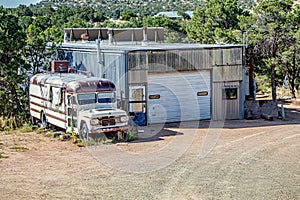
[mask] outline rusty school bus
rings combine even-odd
[[[40,121],[42,127],[46,127],[48,123],[66,130],[66,132],[71,132],[71,129],[85,139],[88,139],[89,135],[95,133],[104,133],[109,135],[113,135],[119,132],[126,132],[128,128],[128,124],[129,118],[127,114],[124,110],[117,109],[116,94],[115,84],[108,80],[91,77],[82,74],[68,73],[41,73],[33,76],[30,81],[30,87],[29,91],[30,97],[30,113],[34,122]]]

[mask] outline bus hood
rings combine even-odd
[[[127,115],[127,114],[124,110],[116,109],[112,109],[105,108],[101,109],[97,108],[99,109],[93,109],[83,110],[79,112],[79,116],[80,115],[87,118],[94,118],[106,116],[110,117],[111,116],[120,116]]]

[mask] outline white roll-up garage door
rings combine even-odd
[[[210,71],[199,71],[195,72],[187,72],[165,73],[149,74],[148,79],[148,123],[159,123],[172,122],[196,120],[206,119],[210,119],[211,115],[211,90]]]

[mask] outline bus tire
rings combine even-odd
[[[41,119],[40,117],[41,122],[40,127],[44,129],[48,126],[46,115],[42,112],[41,115]]]
[[[80,137],[86,142],[88,139],[88,132],[89,132],[86,122],[82,122],[80,128]]]

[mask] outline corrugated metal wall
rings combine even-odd
[[[237,98],[235,99],[225,99],[225,115],[225,119],[239,119],[240,117],[240,107],[239,105],[241,96],[240,93],[240,82],[236,81],[234,82],[225,82],[223,90],[224,92],[224,89],[230,89],[228,88],[236,89],[237,91]],[[224,103],[224,100],[222,100],[223,101]]]
[[[211,70],[212,76],[212,119],[217,120],[223,119],[227,116],[233,118],[230,114],[225,114],[225,101],[223,95],[224,88],[226,83],[238,85],[239,89],[239,96],[242,96],[244,87],[242,84],[243,79],[242,58],[242,48],[238,46],[234,47],[223,46],[225,47],[211,48],[188,49],[166,50],[152,50],[147,50],[129,51],[128,56],[124,53],[110,52],[102,52],[100,57],[101,65],[98,61],[99,59],[96,51],[69,50],[65,52],[67,58],[70,62],[70,65],[85,71],[89,71],[95,76],[107,78],[115,82],[118,89],[118,98],[127,95],[128,84],[148,84],[148,72],[155,72],[159,73],[179,71]],[[232,113],[240,112],[239,118],[241,117],[243,100],[241,97],[237,103],[232,101],[230,107],[227,111],[232,110]],[[126,68],[128,64],[128,81],[126,75]]]
[[[214,82],[217,82],[238,81],[236,80],[240,81],[243,79],[242,70],[242,66],[240,65],[225,66],[227,65],[223,66],[219,66],[213,67],[213,78]]]
[[[98,64],[97,56],[96,52],[85,52],[73,51],[72,54],[72,61],[69,60],[71,66],[74,67],[79,70],[91,72],[92,76],[101,77],[100,70],[100,68]]]
[[[240,98],[241,94],[241,89],[240,85],[243,79],[242,58],[242,51],[241,47],[235,47],[231,48],[213,48],[209,49],[169,50],[161,50],[137,51],[129,53],[129,83],[148,82],[148,73],[151,72],[161,72],[159,73],[177,71],[193,71],[207,69],[212,69],[212,119],[216,120],[233,119],[237,119],[241,118],[241,108],[240,104],[243,104],[243,99]],[[224,91],[226,85],[237,87],[239,91],[238,96],[239,98],[235,100],[228,100],[224,99]]]
[[[126,75],[125,58],[125,54],[120,54],[106,53],[104,57],[104,66],[103,77],[107,78],[107,79],[111,80],[115,83],[117,88],[125,94],[127,82],[126,84]]]
[[[85,71],[91,72],[92,76],[100,77],[109,79],[115,83],[117,87],[123,89],[121,90],[125,90],[125,78],[124,80],[125,72],[125,55],[123,54],[111,53],[106,53],[101,55],[100,63],[99,64],[98,59],[97,52],[89,52],[73,51],[72,53],[73,57],[72,61],[71,66],[75,66],[77,69]]]
[[[134,84],[147,83],[148,77],[148,55],[146,51],[137,51],[139,52],[129,53],[128,58],[128,69],[129,67],[128,76],[128,83],[130,84]]]
[[[212,94],[213,92],[212,99],[212,119],[215,120],[225,120],[226,116],[226,108],[225,99],[223,98],[224,82],[214,82],[212,85]]]
[[[238,65],[241,66],[241,48],[239,47],[225,49],[221,48],[211,49],[207,49],[171,50],[158,50],[138,51],[130,52],[128,61],[129,65],[129,69],[145,68],[149,70],[149,72],[160,72],[181,71],[200,70],[205,69],[209,69],[215,66],[234,66]]]
[[[125,54],[119,53],[101,53],[100,59],[96,51],[66,51],[65,54],[68,55],[67,58],[70,62],[69,66],[73,67],[79,70],[90,72],[92,76],[109,79],[115,83],[117,90],[117,98],[120,99],[125,97],[126,91],[126,85],[127,80],[126,76],[125,59]],[[100,60],[100,64],[99,61]]]
[[[242,59],[241,52],[242,54],[241,48],[236,48],[234,49],[223,49],[218,51],[214,49],[213,58],[214,66],[212,66],[213,76],[212,81],[213,87],[212,110],[212,120],[238,119],[242,118],[241,114],[243,106],[239,104],[243,104],[243,100],[241,90],[241,86],[243,79]],[[237,99],[226,99],[224,94],[227,87],[237,88],[238,92]]]

